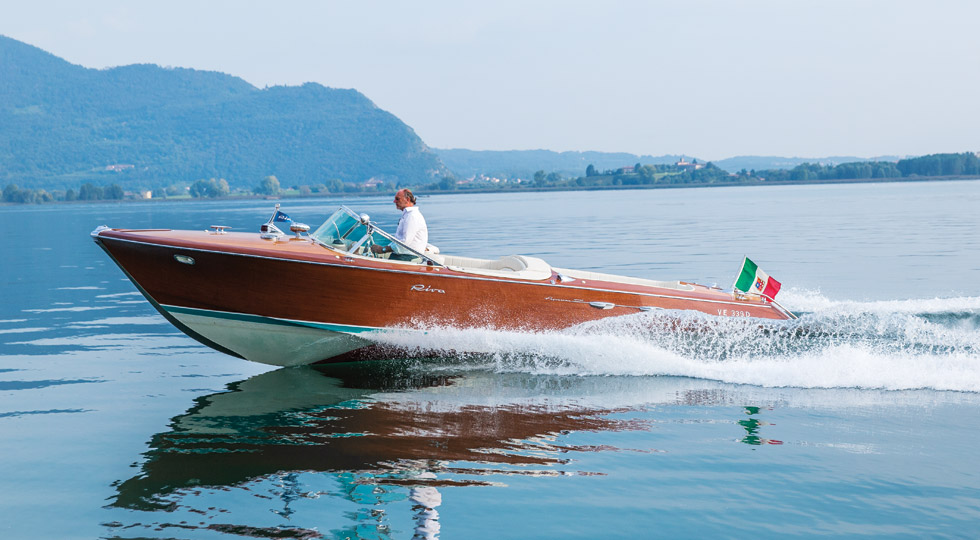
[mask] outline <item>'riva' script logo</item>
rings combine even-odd
[[[429,292],[445,294],[445,291],[441,289],[432,288],[426,285],[420,284],[416,284],[411,287],[411,291]]]

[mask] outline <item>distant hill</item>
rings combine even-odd
[[[226,178],[233,187],[254,187],[267,175],[276,175],[284,186],[322,183],[334,178],[349,182],[362,182],[372,177],[408,184],[426,183],[449,172],[411,128],[355,90],[331,89],[311,82],[298,87],[257,88],[236,77],[220,73],[149,65],[133,65],[100,70],[74,65],[37,48],[0,35],[0,186],[15,182],[23,188],[77,188],[81,182],[118,183],[126,187],[152,187],[213,177]]]
[[[469,177],[481,174],[503,178],[531,178],[535,171],[542,170],[548,173],[555,172],[572,177],[584,175],[587,167],[591,164],[599,171],[614,170],[639,163],[643,165],[656,165],[673,164],[682,159],[704,163],[708,160],[685,155],[664,155],[658,156],[590,151],[582,152],[558,152],[545,150],[479,151],[460,149],[433,149],[451,171],[462,177]],[[885,156],[868,159],[859,157],[839,156],[811,158],[764,156],[738,156],[712,162],[719,168],[733,173],[743,170],[788,170],[804,163],[828,165],[866,161],[886,161],[897,162],[900,158],[896,156]]]
[[[433,149],[450,170],[463,178],[481,174],[503,178],[517,178],[530,179],[538,169],[548,173],[557,172],[566,176],[584,176],[587,167],[591,164],[599,171],[614,170],[639,163],[644,165],[673,164],[683,157],[690,160],[690,156],[671,155],[657,156],[640,156],[628,153],[613,153],[589,151],[583,152],[570,151],[562,152],[543,150],[480,151],[462,149]]]

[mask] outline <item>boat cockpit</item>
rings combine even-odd
[[[359,214],[345,206],[340,206],[317,230],[307,233],[312,241],[329,249],[353,256],[371,258],[385,259],[406,264],[438,266],[461,272],[485,276],[537,280],[553,279],[562,282],[609,281],[684,290],[694,290],[691,285],[679,282],[666,282],[551,267],[546,261],[535,257],[519,255],[508,255],[493,260],[441,254],[436,246],[428,244],[423,252],[412,249],[373,223],[367,214]],[[307,226],[300,224],[289,227],[294,232],[301,231],[306,232]],[[275,216],[263,228],[278,231],[273,223]],[[373,246],[386,249],[373,250]]]
[[[378,258],[407,263],[446,267],[458,271],[489,276],[541,280],[552,278],[552,269],[546,262],[538,258],[516,255],[505,256],[495,260],[456,256],[442,255],[436,246],[428,244],[423,252],[412,249],[373,223],[367,214],[359,214],[342,205],[319,227],[309,235],[313,241],[330,249],[361,257]],[[373,250],[374,245],[382,249]]]
[[[424,253],[420,253],[404,244],[372,222],[367,214],[357,214],[344,205],[327,219],[323,224],[309,235],[313,241],[334,250],[371,258],[384,258],[390,260],[444,266],[432,256],[439,251],[435,246],[427,245]],[[371,248],[375,246],[384,249],[376,250]]]

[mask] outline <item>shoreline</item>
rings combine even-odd
[[[580,191],[612,191],[695,188],[742,187],[832,184],[906,183],[980,180],[980,175],[950,175],[946,176],[925,176],[882,178],[864,178],[852,179],[767,181],[761,180],[738,182],[697,182],[673,184],[655,184],[592,186],[533,187],[509,189],[505,188],[482,188],[451,190],[414,190],[417,195],[422,196],[453,194],[528,193]],[[304,195],[283,195],[275,197],[264,195],[258,195],[234,197],[223,197],[127,199],[110,199],[63,201],[53,201],[41,203],[16,203],[0,202],[0,208],[33,205],[56,205],[112,203],[127,204],[132,203],[193,202],[248,200],[267,200],[272,201],[335,198],[358,198],[394,194],[390,192],[360,193],[332,193]]]
[[[427,192],[419,191],[415,193],[425,195],[463,193],[510,193],[564,191],[599,191],[700,188],[802,185],[825,184],[893,183],[925,182],[942,181],[959,181],[980,180],[980,175],[950,175],[950,176],[874,178],[862,179],[853,179],[766,181],[724,182],[697,182],[674,184],[621,185],[613,186],[588,186],[549,188],[487,189],[471,189]]]

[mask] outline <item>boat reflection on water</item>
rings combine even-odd
[[[387,373],[363,365],[339,367],[299,367],[272,371],[232,385],[229,391],[203,397],[186,413],[173,419],[171,431],[155,435],[142,474],[121,484],[115,505],[149,509],[159,497],[180,488],[204,485],[232,485],[282,470],[359,471],[377,474],[420,469],[439,470],[442,462],[466,460],[490,464],[529,465],[556,465],[564,461],[552,454],[524,452],[531,447],[548,450],[547,440],[564,431],[636,429],[643,424],[603,417],[617,410],[582,408],[530,398],[532,389],[526,397],[506,403],[489,401],[492,388],[479,386],[486,381],[498,388],[501,381],[408,373],[390,365]],[[447,480],[429,480],[413,477],[411,483],[442,485],[455,483]],[[372,481],[398,483],[403,479],[389,475]]]
[[[283,537],[286,529],[220,524],[224,520],[251,521],[251,516],[238,516],[239,508],[216,509],[199,496],[204,490],[226,491],[222,505],[227,505],[227,491],[250,491],[255,496],[257,483],[264,483],[270,511],[296,525],[295,502],[328,494],[369,509],[375,514],[354,519],[378,524],[372,535],[383,533],[386,511],[392,501],[411,508],[416,538],[434,538],[439,531],[438,512],[446,486],[500,485],[507,476],[595,475],[603,471],[577,471],[573,453],[610,451],[659,452],[656,448],[627,449],[610,446],[607,434],[600,444],[576,445],[569,442],[573,434],[619,432],[651,429],[650,415],[641,413],[652,403],[692,404],[718,400],[718,392],[705,393],[703,381],[648,377],[572,377],[495,373],[491,370],[420,367],[390,361],[284,368],[229,385],[230,390],[198,398],[191,409],[171,421],[170,430],[153,436],[138,475],[118,483],[109,508],[171,513],[167,519],[196,514],[210,518],[183,528],[202,528],[262,537]],[[337,482],[325,492],[311,492],[307,481],[311,473],[325,473]],[[319,537],[310,529],[291,529],[286,537]]]
[[[228,391],[198,398],[191,409],[171,421],[170,430],[153,436],[139,474],[118,484],[110,507],[149,511],[173,511],[188,507],[187,494],[205,488],[234,488],[265,479],[278,483],[283,507],[274,511],[288,518],[291,513],[290,501],[306,496],[296,480],[296,473],[334,473],[347,500],[375,506],[389,496],[408,497],[416,517],[416,535],[426,538],[438,532],[438,510],[443,486],[494,485],[486,478],[499,475],[545,475],[592,474],[566,470],[569,452],[607,449],[560,444],[557,439],[566,433],[647,429],[647,424],[640,420],[608,417],[613,413],[630,411],[630,406],[596,406],[589,403],[605,400],[586,379],[466,371],[465,375],[435,374],[392,362],[373,362],[279,369],[230,385]]]

